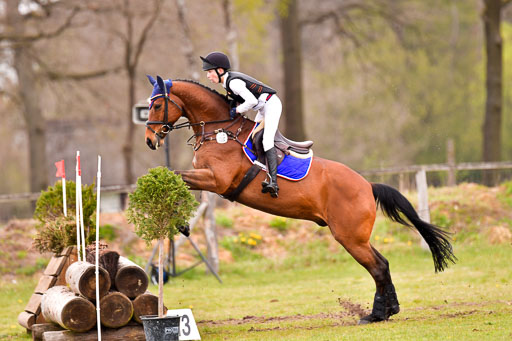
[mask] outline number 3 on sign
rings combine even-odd
[[[191,309],[179,309],[175,310],[167,310],[167,316],[181,316],[180,323],[180,329],[179,340],[201,340],[201,338]]]

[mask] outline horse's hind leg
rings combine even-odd
[[[331,230],[336,240],[342,244],[349,253],[363,266],[367,269],[373,278],[376,284],[376,290],[373,307],[371,314],[362,318],[358,323],[364,324],[386,320],[392,315],[399,312],[399,305],[394,287],[389,270],[389,263],[369,242],[369,235],[371,232],[371,228],[367,229],[361,227],[353,230],[349,234],[338,231],[331,226]]]

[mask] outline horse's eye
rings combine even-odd
[[[156,104],[155,106],[155,110],[159,110],[161,108],[161,104]]]

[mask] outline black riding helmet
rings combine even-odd
[[[229,58],[224,53],[218,52],[213,52],[204,57],[200,56],[200,57],[203,62],[203,71],[207,71],[213,69],[219,68],[223,68],[226,72],[227,71],[231,68]]]
[[[224,76],[231,67],[229,59],[224,53],[218,52],[212,52],[205,57],[199,56],[203,62],[203,71],[206,71],[214,69],[220,81],[221,77]],[[221,74],[219,75],[218,68],[221,68],[225,71]]]

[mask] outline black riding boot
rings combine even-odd
[[[273,198],[277,198],[279,189],[277,183],[277,153],[275,147],[273,147],[264,153],[267,159],[268,169],[270,176],[270,183],[266,181],[262,181],[262,193],[269,193]]]

